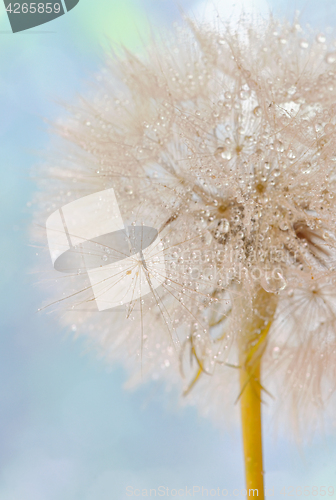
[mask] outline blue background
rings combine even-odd
[[[87,352],[81,340],[74,341],[70,331],[61,329],[46,313],[36,312],[44,298],[38,283],[39,277],[31,272],[38,261],[38,250],[29,244],[29,230],[32,218],[30,204],[35,188],[29,172],[38,159],[37,153],[47,148],[50,140],[45,119],[55,119],[62,111],[56,101],[70,101],[85,88],[85,81],[101,66],[102,48],[109,38],[116,45],[121,42],[133,49],[149,36],[149,25],[169,27],[179,16],[177,7],[167,0],[82,0],[74,10],[50,23],[13,36],[3,5],[0,4],[0,206],[1,213],[0,288],[0,500],[122,500],[126,498],[126,486],[150,489],[162,485],[172,488],[193,487],[240,489],[244,487],[242,452],[239,429],[217,429],[208,421],[200,418],[193,408],[183,409],[154,392],[148,385],[131,394],[123,389],[126,376],[121,367],[108,368],[91,352]],[[319,436],[310,444],[299,448],[281,433],[276,440],[266,428],[265,445],[266,487],[275,489],[275,498],[285,498],[279,494],[281,486],[336,486],[336,439],[330,436]],[[303,20],[322,28],[336,23],[336,10],[332,2],[294,2],[286,4],[277,0],[268,4],[276,11],[291,13],[296,8],[303,7]],[[196,1],[180,1],[185,11],[196,8]]]

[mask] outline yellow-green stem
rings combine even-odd
[[[253,375],[243,368],[240,371],[240,384],[242,393],[240,398],[241,410],[241,418],[243,442],[244,451],[247,498],[257,498],[260,500],[264,500],[263,463],[262,438],[261,409],[260,367],[260,362],[258,362],[253,371]]]
[[[263,388],[261,381],[261,361],[267,345],[268,333],[272,324],[277,304],[277,296],[267,293],[264,289],[260,288],[255,290],[252,303],[242,323],[239,352],[240,375],[240,394],[241,418],[244,455],[247,498],[256,498],[264,500],[263,461],[262,438],[261,392]],[[242,310],[247,307],[244,303],[244,297],[242,293],[241,304]]]

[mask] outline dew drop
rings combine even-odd
[[[292,96],[293,95],[295,94],[297,90],[296,85],[295,87],[294,85],[290,87],[287,91],[288,95]]]
[[[285,279],[279,271],[275,272],[275,270],[274,269],[271,275],[262,276],[264,277],[261,280],[261,285],[264,289],[266,292],[273,293],[277,293],[283,290],[287,285],[287,283]]]
[[[241,100],[245,100],[249,98],[250,94],[250,91],[248,90],[241,90],[239,94],[239,96]]]
[[[336,52],[331,52],[327,54],[326,53],[325,59],[328,64],[332,64],[336,62]]]
[[[281,222],[280,220],[279,227],[282,231],[287,231],[289,227],[286,221],[282,220]]]
[[[230,160],[232,157],[232,155],[230,151],[224,149],[221,153],[221,157],[224,159]]]
[[[304,49],[308,48],[309,45],[307,41],[303,39],[301,39],[299,43],[300,47]]]
[[[334,132],[335,126],[333,124],[329,123],[330,124],[326,124],[324,128],[324,132],[327,134],[332,134]]]
[[[311,164],[310,162],[306,162],[302,165],[301,172],[308,175],[309,173],[310,175],[311,169]]]
[[[276,141],[276,151],[280,152],[284,152],[284,146],[282,142],[280,141]]]
[[[317,35],[316,38],[317,43],[321,43],[322,44],[326,42],[326,38],[324,34],[321,33]]]
[[[262,114],[262,110],[260,106],[256,106],[253,111],[254,115],[258,117],[260,117]]]

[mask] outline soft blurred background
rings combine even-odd
[[[211,16],[211,7],[194,0],[183,0],[175,4],[169,0],[81,0],[75,9],[51,23],[12,35],[4,7],[0,4],[0,203],[1,211],[0,270],[0,453],[0,500],[125,500],[127,486],[138,488],[185,488],[199,485],[208,488],[242,489],[244,485],[241,443],[239,431],[214,428],[211,422],[201,419],[193,408],[181,409],[147,386],[131,394],[122,388],[127,376],[120,367],[107,368],[80,340],[74,341],[71,332],[62,330],[52,316],[36,312],[44,298],[40,287],[36,285],[39,278],[31,272],[38,261],[38,250],[29,244],[30,204],[35,188],[30,176],[31,169],[38,160],[38,153],[47,148],[50,140],[45,119],[54,120],[62,111],[57,102],[73,100],[102,61],[102,47],[110,41],[115,46],[121,43],[137,51],[148,39],[151,29],[169,28],[179,17],[179,7],[198,16]],[[318,435],[311,444],[299,448],[281,435],[276,439],[266,428],[265,444],[266,488],[274,488],[274,498],[281,499],[280,488],[284,486],[336,486],[336,439],[327,435]],[[305,2],[274,0],[267,4],[260,0],[253,3],[265,13],[268,7],[275,12],[292,16],[295,9],[302,9],[302,23],[308,22],[322,30],[336,26],[336,4],[325,0]],[[241,10],[241,3],[222,1],[224,15],[231,9]],[[251,9],[251,3],[245,2],[246,9]]]

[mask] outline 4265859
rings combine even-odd
[[[326,487],[328,486],[301,486],[297,487],[291,486],[289,487],[283,487],[280,492],[281,495],[290,496],[333,496],[334,494],[334,487],[332,486]]]
[[[20,14],[21,13],[26,14],[30,13],[33,14],[37,13],[44,14],[42,13],[50,14],[52,13],[59,14],[61,10],[61,3],[46,2],[48,3],[42,2],[35,2],[33,3],[14,3],[12,8],[12,3],[9,4],[6,9],[8,13]]]

